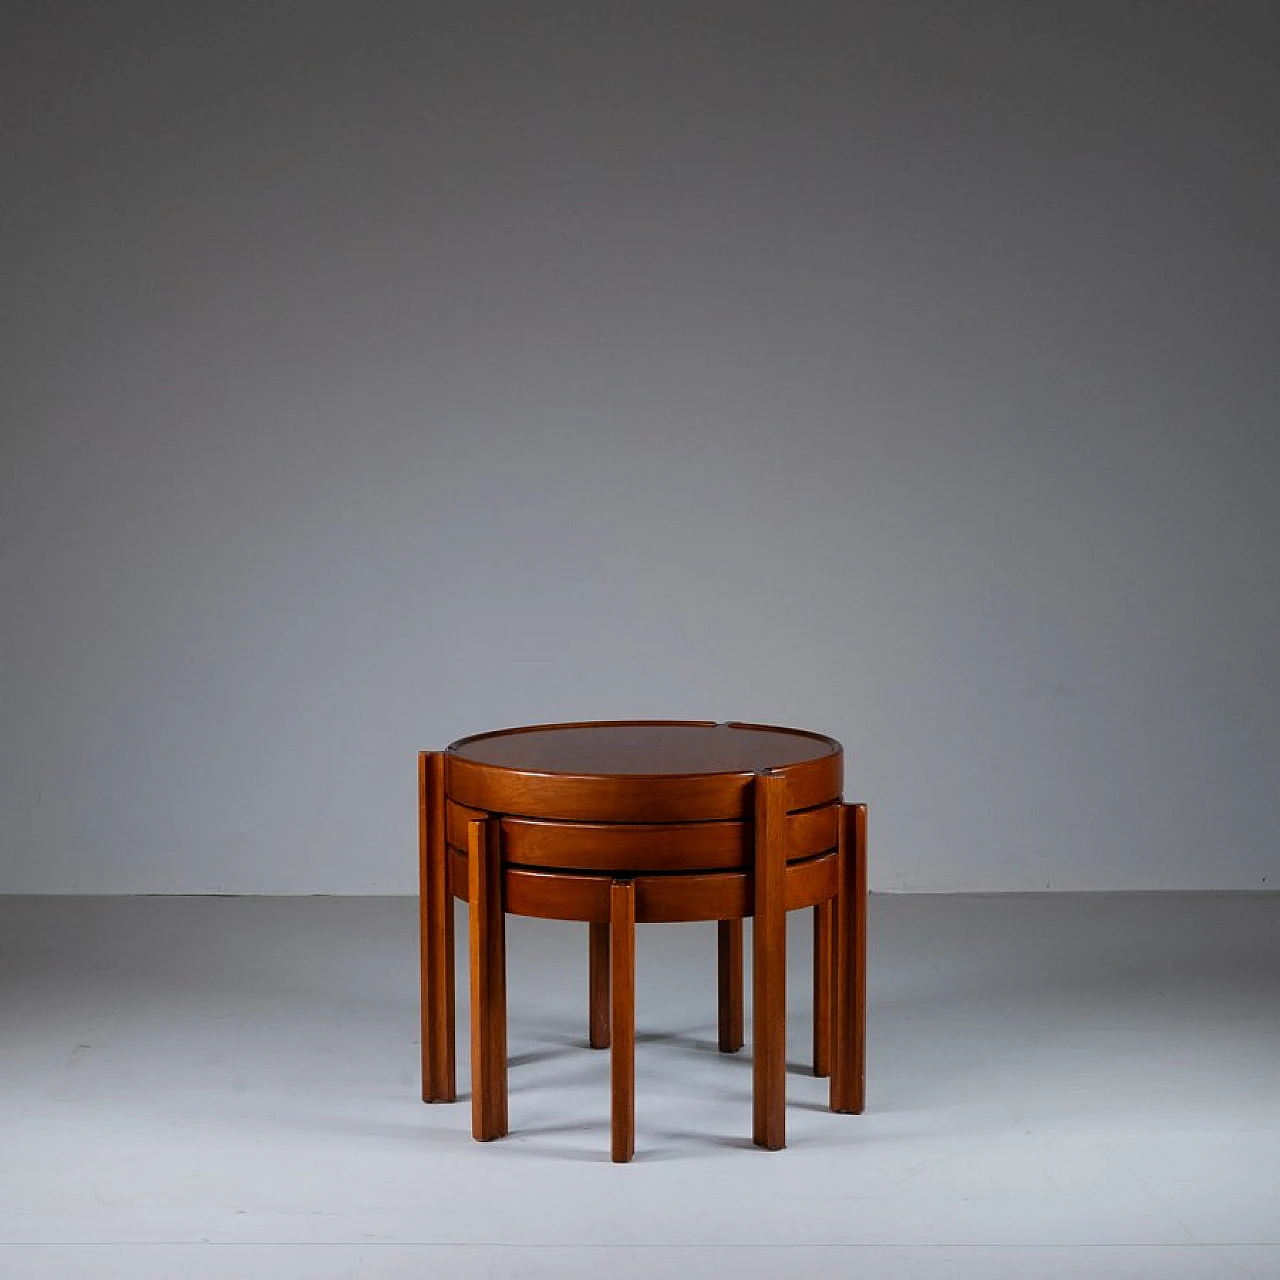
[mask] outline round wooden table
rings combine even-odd
[[[866,807],[842,802],[842,748],[831,738],[800,730],[748,724],[683,721],[626,721],[530,726],[471,736],[419,757],[423,1100],[456,1100],[452,897],[469,901],[473,1136],[482,1141],[507,1134],[505,913],[586,922],[589,926],[589,1044],[612,1049],[612,1155],[628,1161],[634,1152],[634,929],[637,922],[715,920],[719,922],[719,1048],[732,1053],[743,1047],[742,920],[752,916],[754,1142],[771,1150],[784,1146],[785,1096],[786,911],[814,909],[814,1072],[831,1077],[831,1110],[855,1114],[864,1108]]]

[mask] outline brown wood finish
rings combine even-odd
[[[608,924],[589,923],[589,1045],[595,1049],[610,1048],[610,933]]]
[[[472,998],[472,1130],[482,1141],[507,1133],[505,917],[508,913],[589,923],[589,1043],[612,1049],[613,1158],[628,1161],[634,1150],[634,933],[637,922],[717,920],[718,1025],[720,1050],[734,1053],[743,1043],[743,918],[753,917],[753,1137],[759,1146],[777,1150],[785,1143],[786,912],[814,907],[814,1070],[831,1075],[831,1109],[860,1112],[865,1101],[865,807],[841,804],[842,753],[838,743],[820,735],[756,725],[661,721],[535,726],[460,740],[441,753],[421,753],[419,766],[424,1098],[454,1096],[452,895],[468,901]]]
[[[671,822],[724,820],[738,817],[749,804],[752,782],[751,774],[679,775],[633,778],[605,776],[590,778],[505,772],[492,766],[450,757],[450,793],[459,803],[492,812],[563,821]],[[840,758],[836,756],[790,766],[787,774],[794,775],[792,804],[797,810],[835,801],[840,793]]]
[[[799,812],[789,812],[786,818],[786,857],[788,861],[794,861],[835,849],[838,844],[838,831],[840,812],[840,804],[838,800]]]
[[[455,848],[465,850],[467,846],[469,824],[473,821],[485,819],[491,815],[486,811],[458,804],[451,796],[446,802],[446,839],[448,844]]]
[[[422,752],[418,759],[420,878],[420,952],[422,995],[422,1085],[424,1102],[456,1100],[455,996],[453,900],[449,884],[449,868],[444,829],[445,801],[443,752]]]
[[[435,1011],[433,1003],[432,943],[435,936],[431,876],[431,859],[429,829],[428,774],[433,753],[424,751],[417,754],[419,881],[418,921],[419,925],[421,1086],[423,1102],[437,1102],[437,1084],[434,1071],[434,1025]]]
[[[839,756],[841,745],[829,737],[806,730],[748,723],[672,720],[600,721],[523,726],[473,735],[453,742],[447,750],[456,756],[518,772],[595,777],[606,776],[648,777],[674,775],[756,773],[765,769],[782,769],[823,756]]]
[[[737,1053],[744,1045],[743,956],[743,928],[741,919],[723,919],[718,922],[718,1045],[721,1053]]]
[[[784,910],[788,912],[813,906],[837,893],[839,878],[839,857],[836,851],[800,862],[786,865],[784,873],[785,879]]]
[[[500,820],[492,819],[471,823],[468,853],[469,883],[472,1076],[473,1135],[477,1140],[488,1141],[505,1135],[508,1131],[505,964],[505,920],[502,904],[500,856]]]
[[[687,922],[746,918],[754,913],[754,880],[751,872],[704,874],[635,876],[638,923]],[[608,923],[610,878],[583,874],[565,874],[515,867],[502,871],[506,914],[552,919]],[[787,912],[812,906],[838,891],[839,855],[834,852],[784,867],[784,901]],[[468,880],[467,856],[453,851],[455,885]]]
[[[755,850],[753,944],[753,1026],[754,1112],[753,1141],[759,1146],[775,1151],[785,1146],[785,1022],[786,966],[785,840],[786,836],[787,778],[779,773],[760,773],[755,780],[754,809]]]
[[[820,1078],[829,1076],[831,1071],[833,949],[832,926],[832,900],[817,903],[813,908],[813,1062],[814,1075]]]
[[[609,926],[611,974],[611,1148],[613,1162],[629,1162],[634,1155],[635,951],[636,896],[634,882],[618,879],[611,884],[611,921]]]
[[[836,984],[836,1041],[831,1082],[830,1104],[832,1111],[860,1115],[865,1106],[866,930],[866,826],[867,808],[865,804],[845,805],[842,826],[842,866],[836,924],[837,977]]]
[[[504,821],[506,860],[512,864],[558,870],[612,872],[623,871],[665,872],[686,870],[691,864],[705,870],[740,868],[749,865],[750,829],[746,823],[729,821],[681,824],[595,823],[570,823],[507,817]]]
[[[752,861],[752,828],[748,821],[720,821],[689,823],[571,823],[508,817],[503,819],[504,863],[569,871],[681,872],[693,865],[703,870],[749,868]],[[839,803],[832,803],[786,816],[786,860],[799,861],[836,848],[838,841]],[[466,823],[485,813],[451,803],[448,809],[448,840],[454,846],[464,847]]]
[[[739,819],[749,812],[754,773],[770,766],[787,774],[792,810],[806,809],[840,798],[842,754],[839,744],[824,735],[752,725],[638,721],[535,726],[476,736],[455,742],[447,749],[449,795],[458,802],[484,811],[563,821],[664,823]]]

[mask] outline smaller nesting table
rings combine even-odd
[[[473,1135],[482,1141],[508,1133],[505,956],[505,914],[583,921],[589,925],[588,1042],[595,1048],[611,1047],[612,1157],[626,1162],[634,1153],[634,930],[637,922],[718,920],[719,1049],[732,1054],[743,1046],[743,919],[752,916],[753,1138],[758,1146],[777,1150],[785,1145],[786,912],[814,909],[814,1073],[831,1078],[830,1107],[836,1112],[861,1113],[865,1091],[866,806],[842,802],[842,748],[831,738],[800,730],[748,724],[689,721],[623,721],[530,726],[477,735],[419,755],[420,905],[423,1099],[427,1102],[456,1100],[452,898],[469,902]]]

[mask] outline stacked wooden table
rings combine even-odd
[[[589,923],[589,1043],[612,1051],[612,1155],[623,1162],[634,1153],[634,933],[637,922],[718,920],[719,1048],[732,1053],[743,1047],[743,919],[752,917],[753,1141],[770,1150],[785,1146],[786,912],[808,907],[814,911],[814,1072],[829,1078],[832,1111],[862,1112],[865,1086],[866,807],[842,801],[842,748],[834,739],[806,731],[748,724],[681,721],[630,721],[530,726],[469,737],[419,757],[423,1094],[425,1101],[455,1101],[453,896],[469,902],[473,1134],[482,1141],[507,1134],[505,914]]]

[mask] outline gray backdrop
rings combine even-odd
[[[1274,887],[1280,765],[1277,363],[1277,5],[1225,3],[541,4],[5,4],[2,106],[3,591],[0,891],[405,892],[415,887],[414,752],[472,731],[540,719],[657,716],[758,719],[820,728],[847,744],[851,794],[872,804],[873,888],[897,890]]]

